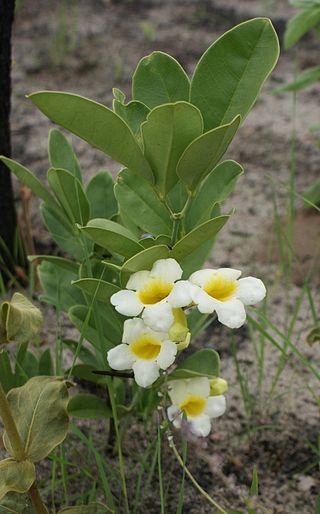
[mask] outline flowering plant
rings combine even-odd
[[[49,136],[48,190],[27,168],[8,158],[1,157],[11,171],[42,200],[41,210],[46,227],[63,253],[63,257],[50,255],[30,256],[31,261],[42,260],[38,270],[43,293],[42,299],[56,307],[58,314],[65,311],[80,333],[79,341],[66,340],[61,333],[57,343],[56,373],[92,381],[107,392],[108,405],[95,395],[74,395],[68,403],[68,413],[75,417],[110,417],[110,434],[115,426],[120,466],[123,462],[118,425],[119,419],[134,412],[147,418],[158,407],[167,415],[161,430],[186,426],[197,436],[206,436],[211,430],[211,420],[224,413],[227,384],[219,375],[219,355],[209,346],[193,352],[195,336],[216,316],[221,323],[231,328],[238,328],[246,321],[245,305],[253,305],[263,299],[266,291],[262,281],[252,277],[240,278],[241,271],[225,268],[201,269],[211,252],[218,234],[233,213],[221,213],[224,200],[230,195],[243,169],[236,161],[222,159],[238,129],[254,103],[262,85],[276,63],[279,51],[278,40],[270,20],[259,17],[236,26],[211,45],[198,62],[191,80],[178,62],[164,52],[154,52],[140,61],[132,78],[132,100],[126,103],[125,93],[114,88],[113,109],[75,94],[43,91],[31,94],[28,98],[50,119],[122,164],[115,182],[108,171],[100,171],[84,186],[79,163],[69,142],[59,130],[53,129]],[[65,346],[73,353],[71,366],[65,369],[62,357]],[[123,468],[121,473],[125,511],[129,511]]]

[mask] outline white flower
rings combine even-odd
[[[118,312],[126,316],[138,316],[143,310],[142,317],[146,324],[155,330],[164,332],[168,331],[174,320],[172,308],[178,308],[187,306],[191,303],[190,290],[190,282],[183,280],[176,283],[181,277],[183,272],[179,264],[173,258],[157,260],[153,265],[151,271],[140,271],[133,274],[126,285],[126,289],[113,294],[110,300],[112,304]]]
[[[207,314],[216,312],[219,321],[230,328],[239,328],[245,323],[246,315],[244,305],[252,305],[262,300],[266,294],[266,288],[261,280],[253,277],[238,279],[241,275],[241,271],[228,268],[221,268],[219,269],[206,269],[195,272],[190,276],[189,280],[193,285],[191,288],[191,296],[194,303],[197,304],[199,311]]]
[[[116,370],[121,370],[132,369],[134,373],[134,377],[138,385],[142,387],[147,387],[156,381],[159,376],[159,369],[165,370],[173,363],[177,352],[177,345],[169,339],[168,334],[154,331],[144,324],[143,319],[137,318],[125,320],[122,340],[124,344],[120,344],[108,351],[107,356],[110,367]]]
[[[169,394],[172,404],[167,411],[169,420],[173,422],[173,424],[176,428],[180,428],[183,420],[183,414],[185,415],[192,431],[195,435],[205,437],[210,433],[211,427],[211,419],[218,417],[224,414],[226,407],[225,397],[221,395],[210,396],[210,383],[208,378],[204,377],[199,378],[183,379],[169,382]]]

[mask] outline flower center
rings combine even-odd
[[[130,349],[135,356],[141,359],[153,360],[159,355],[161,348],[161,341],[157,339],[150,335],[146,334],[139,337],[132,343],[130,345]]]
[[[236,280],[232,280],[222,275],[214,274],[205,284],[203,289],[208,295],[217,300],[223,302],[229,300],[234,294],[237,288],[237,284]]]
[[[187,416],[194,417],[198,416],[202,414],[205,408],[206,404],[206,399],[200,396],[196,395],[189,395],[182,404],[179,405],[180,410],[184,412]]]
[[[164,281],[160,279],[151,279],[138,293],[138,297],[141,302],[145,305],[158,303],[169,295],[173,287],[173,284]]]

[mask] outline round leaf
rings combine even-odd
[[[9,492],[25,493],[28,491],[35,480],[36,476],[35,471],[35,467],[33,463],[29,461],[25,461],[19,462],[14,459],[9,458],[0,462],[0,500]]]
[[[43,320],[40,310],[36,307],[26,298],[20,293],[14,293],[11,300],[2,303],[0,309],[0,343],[7,343],[13,341],[20,343],[28,342],[38,333]]]
[[[182,379],[200,377],[204,377],[213,378],[219,376],[220,366],[220,358],[217,352],[211,349],[203,349],[197,352],[196,352],[189,357],[185,359],[182,363],[178,365],[175,369],[169,376],[170,379]]]

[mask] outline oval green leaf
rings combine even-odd
[[[33,463],[29,461],[23,461],[19,462],[14,459],[9,458],[0,462],[0,500],[9,492],[26,493],[30,488],[36,478],[35,467]],[[1,512],[1,505],[0,510]]]
[[[191,254],[196,250],[204,243],[217,234],[223,227],[230,217],[230,215],[223,215],[212,219],[200,225],[187,234],[175,244],[171,252],[171,256],[178,261],[180,261],[187,256]]]
[[[164,259],[169,257],[170,251],[168,247],[164,245],[158,245],[147,248],[132,257],[123,264],[121,271],[121,284],[125,286],[131,274],[139,271],[146,270],[150,270],[155,261],[159,259]]]
[[[102,218],[111,219],[118,211],[118,205],[114,193],[114,183],[111,174],[106,171],[100,171],[95,174],[89,182],[86,189],[86,195],[90,204],[91,218]]]
[[[216,166],[226,151],[234,136],[240,124],[241,116],[236,116],[231,123],[220,126],[200,136],[196,139],[186,148],[179,161],[177,167],[177,173],[181,179],[187,186],[190,190],[194,191],[198,185]]]
[[[69,420],[67,412],[68,396],[68,389],[66,381],[62,378],[54,377],[39,377],[32,378],[21,387],[15,388],[8,393],[7,397],[23,446],[26,458],[32,462],[37,462],[48,456],[54,448],[60,444],[67,436],[69,424]],[[13,452],[7,433],[4,432],[3,439],[5,447],[12,456]]]
[[[109,418],[112,416],[112,412],[110,408],[106,405],[106,401],[93,394],[77,394],[71,398],[68,405],[68,409],[69,415],[76,418],[89,419],[94,419]]]
[[[160,200],[153,188],[146,182],[138,179],[130,170],[126,169],[121,171],[118,176],[114,191],[122,214],[126,214],[130,218],[134,218],[136,224],[143,230],[155,236],[162,234],[171,234],[172,228],[172,224],[168,210]]]
[[[47,177],[50,185],[58,201],[64,210],[71,223],[75,223],[86,224],[90,217],[90,206],[87,198],[80,181],[69,171],[62,169],[50,168]]]
[[[178,180],[178,176],[176,172],[176,168],[178,161],[186,147],[203,132],[203,121],[200,111],[194,106],[186,102],[175,102],[177,103],[161,105],[157,107],[150,112],[145,123],[141,127],[143,139],[144,154],[150,165],[155,178],[155,186],[164,197],[174,186]]]
[[[257,18],[240,24],[228,31],[210,46],[201,58],[195,70],[191,83],[191,102],[199,108],[203,116],[205,125],[205,131],[230,122],[238,113],[244,119],[254,103],[264,82],[276,64],[279,54],[279,43],[276,33],[270,20],[266,18]]]
[[[169,375],[169,379],[185,379],[199,377],[207,377],[210,379],[219,376],[220,366],[220,358],[217,352],[212,349],[203,349],[194,353],[189,357],[186,358],[182,363],[177,366],[173,372]]]
[[[132,83],[132,95],[133,99],[141,101],[151,109],[159,105],[179,101],[189,101],[190,82],[185,72],[179,63],[172,57],[164,52],[156,51],[140,60],[133,76]]]
[[[28,98],[49,118],[54,122],[62,126],[83,139],[94,147],[99,149],[117,161],[129,167],[137,174],[152,182],[153,178],[150,167],[145,159],[141,150],[129,127],[119,116],[110,109],[101,104],[75,94],[60,92],[46,91],[31,94]]]
[[[55,128],[50,130],[49,134],[48,147],[49,160],[52,167],[57,169],[61,168],[66,170],[70,172],[82,183],[82,176],[79,164],[72,147],[68,140],[60,130]]]
[[[81,227],[82,231],[97,244],[108,250],[119,254],[127,258],[128,258],[135,254],[140,252],[143,248],[138,242],[137,238],[127,229],[118,223],[100,218],[99,218],[88,221],[90,222],[85,227]]]
[[[72,282],[75,286],[79,287],[82,291],[88,294],[98,300],[104,302],[109,302],[111,296],[118,291],[120,288],[114,284],[105,281],[100,279],[92,278],[86,278],[78,280]]]
[[[13,342],[20,343],[29,342],[33,337],[37,335],[42,324],[43,318],[40,310],[36,307],[25,297],[20,293],[14,293],[12,297],[11,301],[6,301],[1,304],[0,311],[0,343],[6,343]]]

